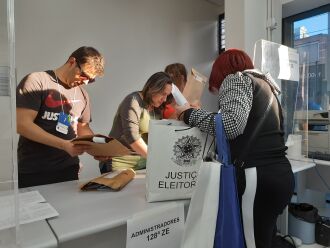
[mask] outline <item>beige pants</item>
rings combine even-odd
[[[112,168],[114,171],[119,170],[130,168],[134,170],[146,169],[146,159],[141,157],[142,156],[131,155],[127,155],[125,156],[117,157],[113,157],[112,160]]]

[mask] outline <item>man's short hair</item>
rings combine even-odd
[[[82,46],[73,52],[70,56],[70,57],[74,57],[79,64],[88,64],[92,66],[95,70],[96,75],[101,76],[104,74],[104,58],[99,51],[92,47]]]

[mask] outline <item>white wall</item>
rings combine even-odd
[[[189,68],[193,67],[205,74],[209,75],[212,63],[217,54],[216,39],[218,14],[223,12],[223,8],[203,0],[92,0],[15,0],[17,78],[20,79],[29,72],[53,69],[64,63],[70,53],[81,45],[92,45],[105,55],[106,62],[105,76],[92,85],[87,87],[92,101],[93,118],[92,127],[95,132],[107,134],[110,130],[113,118],[118,105],[125,95],[132,91],[141,89],[149,76],[155,72],[163,70],[167,64],[175,62],[182,62]],[[82,177],[94,176],[98,174],[97,162],[86,156],[82,156],[85,167]],[[216,99],[206,93],[203,97],[203,103],[209,108],[215,105]]]
[[[0,0],[0,66],[7,66],[9,65],[8,54],[8,41],[7,22],[7,7],[6,0]]]
[[[246,32],[243,24],[245,15],[244,14],[244,0],[239,0],[235,1],[225,0],[225,22],[226,20],[225,27],[226,31],[225,38],[225,45],[227,49],[230,48],[237,48],[244,49],[245,33]],[[236,30],[233,33],[232,30]]]
[[[267,0],[263,1],[255,0],[235,0],[237,1],[225,0],[225,7],[226,31],[226,48],[237,48],[242,49],[248,53],[253,59],[254,44],[261,39],[269,40],[277,43],[281,43],[281,29],[282,15],[281,2],[277,0]],[[272,31],[268,38],[267,33],[267,19],[273,17],[277,23],[277,28]]]

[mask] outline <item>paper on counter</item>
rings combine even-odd
[[[29,192],[19,193],[19,221],[20,224],[23,224],[37,221],[53,217],[60,215],[49,203],[45,203],[45,198],[37,191],[31,191]],[[15,218],[14,220],[15,212],[15,208],[14,206],[15,202],[14,195],[5,195],[0,197],[0,230],[16,226],[15,225]]]
[[[20,193],[19,196],[19,203],[22,204],[28,204],[44,202],[46,201],[43,196],[38,192],[40,191],[30,191],[28,192]]]
[[[46,219],[57,216],[60,214],[48,203],[45,202],[43,203],[34,204],[20,208],[20,224],[23,224],[41,220]]]

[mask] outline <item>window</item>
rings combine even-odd
[[[299,56],[300,79],[295,89],[291,88],[290,90],[294,90],[298,93],[295,102],[294,125],[293,129],[297,131],[306,131],[308,138],[308,144],[305,152],[311,157],[330,161],[330,127],[329,123],[330,101],[330,11],[330,4],[328,4],[313,10],[283,19],[283,44],[297,49]],[[308,116],[308,120],[306,124],[299,123],[299,114],[302,109],[307,110]]]
[[[9,96],[10,87],[9,86],[9,67],[7,66],[0,66],[0,96]]]
[[[218,46],[219,54],[225,51],[225,23],[224,14],[220,14],[222,15],[219,15],[218,26]]]

